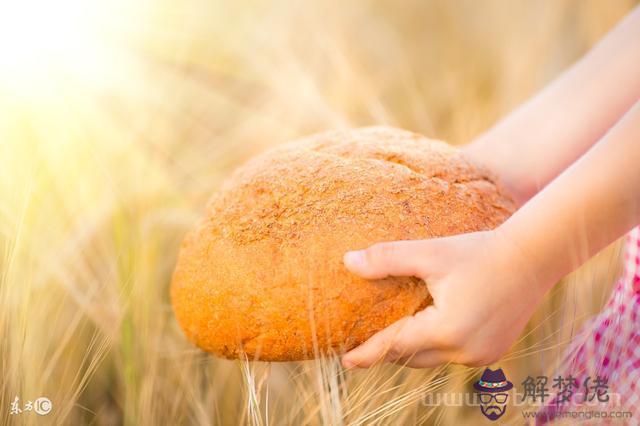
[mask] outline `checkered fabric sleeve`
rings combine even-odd
[[[640,227],[636,227],[626,237],[623,274],[618,280],[604,310],[584,326],[572,342],[558,372],[553,376],[574,377],[579,391],[568,400],[565,396],[556,395],[538,412],[537,423],[543,424],[559,419],[561,411],[582,411],[586,409],[629,411],[633,414],[631,419],[625,419],[625,424],[639,424],[640,420]],[[584,382],[591,383],[598,377],[605,380],[608,388],[609,401],[597,406],[585,406],[584,398],[588,393]]]

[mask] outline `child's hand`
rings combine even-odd
[[[507,351],[522,330],[546,291],[558,280],[640,222],[640,148],[640,100],[598,144],[530,200],[495,230],[421,241],[405,241],[377,244],[365,250],[345,254],[344,264],[353,272],[367,279],[377,279],[388,275],[420,277],[425,281],[435,303],[422,311],[398,321],[343,357],[344,366],[369,366],[379,360],[401,362],[414,367],[427,367],[449,362],[477,365],[491,364]]]
[[[523,329],[543,295],[543,286],[531,284],[531,272],[526,270],[527,259],[496,230],[421,241],[404,241],[376,244],[365,250],[347,253],[343,260],[349,270],[367,279],[376,279],[388,276],[415,276],[424,279],[435,303],[412,316],[406,317],[379,332],[364,343],[342,357],[344,367],[368,367],[378,361],[398,362],[413,367],[429,367],[451,362],[476,366],[489,364],[497,360],[507,351]]]
[[[640,81],[637,77],[640,66],[640,6],[620,24],[584,58],[545,90],[464,150],[468,156],[498,174],[522,207],[496,230],[422,241],[407,241],[377,244],[364,251],[347,253],[343,262],[351,271],[366,278],[381,278],[388,275],[415,276],[424,279],[434,299],[434,305],[395,323],[343,357],[344,366],[368,366],[379,360],[401,362],[413,367],[425,367],[450,362],[478,365],[491,363],[505,353],[520,333],[544,294],[552,284],[640,222],[640,151],[638,143],[640,139]]]

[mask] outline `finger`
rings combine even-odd
[[[411,241],[402,241],[388,242],[375,244],[363,250],[353,251],[347,252],[344,256],[343,261],[346,267],[352,272],[366,279],[379,279],[388,276],[418,276],[424,278],[423,274],[425,263],[429,256],[427,250],[431,243],[424,240]]]
[[[410,341],[401,341],[402,334],[415,327],[415,320],[411,317],[405,317],[379,332],[375,334],[365,342],[343,356],[343,364],[346,366],[368,367],[379,361],[388,360],[402,356],[409,347],[405,347]]]
[[[451,354],[447,351],[433,349],[418,352],[409,357],[403,357],[393,362],[399,365],[411,368],[431,368],[441,366],[451,362]]]
[[[343,356],[342,362],[345,367],[369,367],[377,362],[396,360],[426,349],[430,349],[433,344],[430,338],[431,330],[436,329],[435,310],[432,306],[419,313],[421,317],[412,316],[404,317],[376,334],[359,346]]]

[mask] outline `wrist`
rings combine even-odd
[[[553,271],[552,263],[544,255],[544,250],[534,249],[525,239],[521,237],[516,229],[508,221],[493,230],[495,244],[498,248],[495,252],[502,255],[493,256],[500,259],[503,264],[499,267],[509,269],[515,278],[516,284],[520,286],[523,293],[540,301],[544,295],[561,277],[556,275]]]
[[[482,137],[477,140],[461,148],[465,158],[477,167],[484,170],[496,184],[500,190],[512,198],[518,208],[533,195],[529,183],[522,178],[523,177],[509,168],[517,162],[509,159],[504,153],[500,153],[499,144],[491,143]]]

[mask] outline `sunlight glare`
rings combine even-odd
[[[109,2],[105,0],[61,0],[57,1],[39,0],[0,0],[0,87],[11,92],[37,92],[62,80],[73,80],[77,83],[95,82],[105,78],[104,73],[110,68],[107,61],[108,51],[105,34],[105,25],[113,15],[113,11],[106,7]]]

